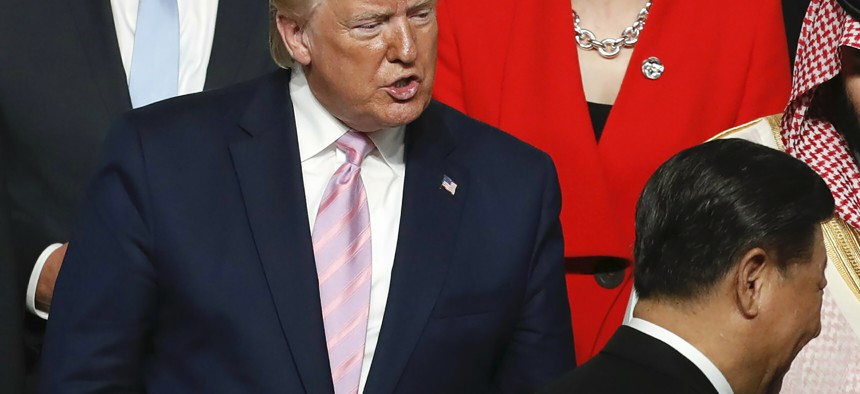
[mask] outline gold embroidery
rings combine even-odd
[[[756,125],[758,123],[767,118],[761,118],[754,120],[742,125],[737,126],[724,131],[708,139],[708,141],[723,139],[727,138],[734,134],[745,130]],[[771,115],[774,116],[781,116],[779,115]],[[778,131],[778,124],[777,129]]]
[[[785,152],[785,147],[783,143],[781,135],[780,130],[782,115],[780,114],[776,114],[765,117],[769,125],[775,141],[778,150]]]
[[[828,256],[831,262],[846,284],[858,300],[860,300],[860,232],[854,229],[838,218],[834,218],[823,224],[822,228]]]

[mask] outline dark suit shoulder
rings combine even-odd
[[[286,93],[289,80],[288,71],[280,70],[261,77],[226,87],[172,98],[127,112],[124,116],[134,123],[157,129],[181,124],[191,121],[202,123],[219,123],[228,119],[234,119],[241,115],[259,89],[269,84],[280,84]]]
[[[587,394],[591,393],[598,394],[649,393],[659,394],[668,393],[675,393],[679,394],[699,392],[680,382],[674,377],[623,358],[601,353],[565,375],[559,380],[540,393],[543,394],[557,394],[568,393]]]
[[[604,393],[608,394],[641,393],[716,394],[716,390],[704,374],[688,359],[668,345],[659,340],[627,326],[621,326],[599,354],[567,374],[540,394],[583,393]]]
[[[201,137],[223,135],[224,131],[235,131],[240,119],[259,92],[264,89],[283,89],[282,95],[287,96],[289,74],[288,70],[279,70],[257,78],[226,87],[172,98],[130,111],[123,115],[124,121],[133,125],[143,134],[150,138],[168,138],[172,140],[190,136]]]
[[[489,151],[500,149],[509,150],[518,156],[535,157],[549,157],[544,152],[512,135],[493,126],[473,118],[443,103],[433,100],[428,107],[427,111],[436,112],[441,116],[456,140],[462,145],[483,151]]]
[[[541,150],[500,129],[471,117],[439,101],[432,100],[426,111],[428,114],[440,117],[445,126],[445,137],[451,140],[457,148],[467,154],[474,155],[491,160],[496,159],[501,163],[507,163],[507,165],[534,165],[545,166],[552,163],[550,156]]]

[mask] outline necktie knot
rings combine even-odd
[[[338,139],[336,143],[339,148],[346,153],[347,158],[347,162],[356,166],[360,167],[366,156],[375,149],[375,145],[365,133],[353,131],[349,131]]]

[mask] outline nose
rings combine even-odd
[[[408,18],[402,18],[392,25],[387,42],[388,46],[386,55],[388,62],[397,63],[410,64],[416,61],[417,55],[414,27],[409,23]]]

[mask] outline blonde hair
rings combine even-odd
[[[312,12],[319,4],[323,0],[269,0],[270,16],[269,42],[270,52],[275,62],[281,67],[286,68],[292,66],[293,60],[282,38],[278,29],[278,13],[286,14],[303,24],[308,20]]]

